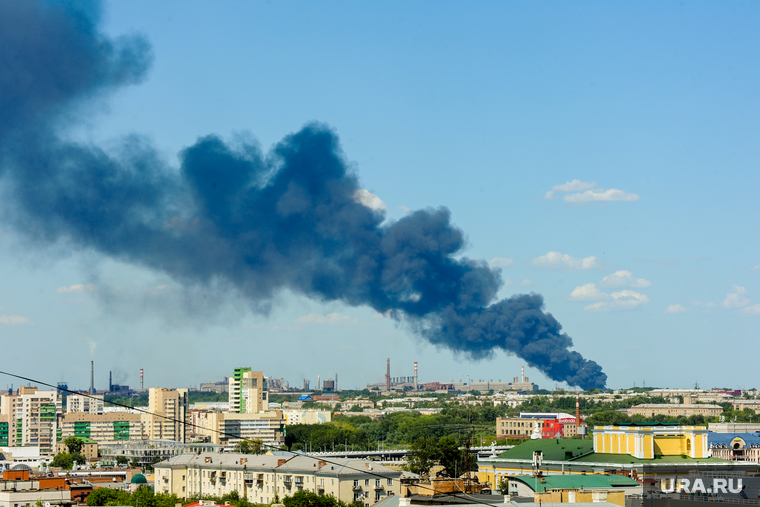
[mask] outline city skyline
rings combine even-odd
[[[741,352],[756,350],[760,300],[757,211],[753,199],[758,182],[757,159],[757,70],[747,64],[760,11],[756,5],[561,6],[441,4],[433,13],[423,4],[309,6],[226,4],[211,12],[203,3],[164,3],[160,5],[104,3],[101,28],[108,38],[139,32],[152,46],[152,63],[141,83],[90,95],[66,114],[63,137],[114,152],[124,135],[144,136],[170,171],[178,171],[180,152],[211,133],[235,146],[251,141],[268,154],[272,145],[312,121],[324,122],[337,133],[340,145],[363,190],[363,204],[385,213],[385,226],[407,217],[410,211],[446,206],[465,237],[466,247],[454,257],[480,259],[502,272],[498,299],[536,291],[573,341],[572,350],[601,365],[611,389],[645,384],[660,387],[754,387],[751,368],[726,370],[710,363],[718,346]],[[0,255],[0,333],[10,341],[37,346],[42,354],[28,354],[16,346],[8,353],[13,372],[49,382],[89,383],[89,361],[96,361],[96,384],[112,369],[115,384],[139,385],[138,369],[145,368],[146,385],[176,387],[220,379],[241,363],[295,383],[340,375],[342,388],[383,381],[385,358],[390,356],[395,376],[411,376],[414,360],[420,363],[420,380],[511,379],[527,361],[501,351],[480,362],[420,339],[409,327],[369,308],[315,300],[280,289],[262,306],[213,277],[203,283],[131,262],[129,254],[112,256],[64,237],[51,244],[17,226],[17,210],[4,205]],[[529,366],[525,373],[543,389],[557,383]],[[12,190],[0,168],[0,184],[5,195]]]

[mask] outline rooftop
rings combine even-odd
[[[521,459],[532,460],[534,451],[542,451],[544,460],[557,461],[565,461],[593,451],[593,441],[590,439],[583,440],[579,439],[537,439],[533,440],[528,440],[510,449],[499,455],[499,458],[506,459]]]
[[[550,475],[539,478],[538,479],[532,476],[520,476],[510,477],[510,480],[515,480],[525,483],[531,490],[542,492],[554,489],[602,489],[618,487],[638,487],[639,483],[635,480],[625,476],[610,474],[575,474],[571,475]]]

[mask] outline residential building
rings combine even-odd
[[[70,506],[77,502],[72,501],[72,493],[76,486],[72,484],[66,484],[65,478],[31,478],[29,470],[3,470],[3,478],[0,482],[0,506],[5,507],[40,505],[45,505],[49,507]]]
[[[60,397],[57,391],[41,391],[34,387],[20,387],[17,395],[5,395],[0,398],[0,413],[8,416],[8,435],[7,440],[9,446],[28,446],[39,447],[42,454],[54,454],[57,431],[57,415],[63,411]]]
[[[400,477],[402,472],[365,460],[339,458],[324,460],[303,455],[273,456],[263,456],[225,453],[203,453],[198,455],[184,454],[155,465],[155,491],[175,494],[184,498],[210,495],[219,496],[235,491],[250,502],[261,504],[271,503],[303,489],[321,495],[330,495],[347,503],[358,501],[370,506],[389,496],[399,495],[401,490]]]
[[[708,423],[708,431],[711,433],[756,433],[760,432],[760,423],[741,423],[720,422],[716,423]]]
[[[497,418],[496,423],[496,429],[497,439],[528,439],[537,426],[542,438],[571,438],[577,435],[577,425],[575,416],[565,413],[521,413],[519,417],[507,417]]]
[[[331,421],[331,412],[326,410],[304,409],[299,410],[282,410],[282,415],[285,420],[285,424],[289,425],[302,424],[319,424]]]
[[[736,410],[743,410],[748,409],[753,410],[756,414],[760,414],[760,399],[738,399],[732,401],[733,408]]]
[[[0,413],[0,447],[5,447],[9,446],[9,437],[11,434],[10,428],[11,428],[10,415]]]
[[[179,442],[186,442],[189,434],[187,430],[188,414],[188,389],[182,389],[170,390],[165,388],[149,388],[149,398],[148,413],[140,414],[145,434],[152,440],[173,440]]]
[[[243,413],[251,413],[264,412],[268,410],[268,380],[261,371],[252,371],[250,367],[240,367],[234,369],[233,376],[228,378],[229,402],[229,408],[230,412]]]
[[[64,440],[72,436],[95,441],[100,445],[117,443],[125,441],[146,439],[148,435],[144,427],[141,415],[122,412],[113,412],[105,414],[96,414],[81,412],[68,413],[63,416],[61,423],[61,439]]]
[[[673,416],[671,417],[683,416],[688,417],[697,415],[701,415],[705,417],[717,417],[722,413],[723,407],[719,405],[701,404],[641,404],[630,408],[626,411],[630,415],[643,415],[647,417],[653,417],[658,415]]]
[[[142,467],[151,466],[157,456],[164,460],[182,454],[197,454],[203,452],[220,452],[224,450],[223,446],[206,443],[184,443],[168,440],[131,440],[113,444],[104,445],[99,447],[102,459],[106,461],[115,462],[119,457],[126,458],[130,463],[135,462]]]
[[[67,397],[66,413],[79,413],[100,414],[104,414],[104,395],[90,395],[86,396],[78,394],[72,394]]]
[[[281,411],[270,411],[272,412],[249,413],[219,412],[193,412],[193,426],[194,437],[202,439],[214,444],[232,445],[244,440],[260,440],[265,443],[278,446],[284,441],[283,432],[285,420]]]

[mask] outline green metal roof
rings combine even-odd
[[[136,474],[132,477],[131,482],[133,484],[147,484],[147,480],[145,476],[143,474],[137,473],[139,474]]]
[[[590,439],[583,440],[579,439],[536,439],[534,440],[528,440],[510,449],[499,455],[499,458],[506,459],[520,459],[531,460],[533,456],[533,451],[542,451],[543,455],[543,460],[556,461],[567,461],[587,453],[593,452],[593,441]]]
[[[550,475],[538,478],[531,476],[520,476],[510,477],[510,480],[518,480],[524,483],[534,491],[543,492],[547,490],[560,489],[597,489],[617,487],[635,487],[640,486],[638,482],[626,476],[610,474],[574,474],[570,475]]]

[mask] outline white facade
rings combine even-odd
[[[67,404],[66,413],[73,413],[104,414],[104,395],[93,395],[87,396],[72,394],[67,397]]]

